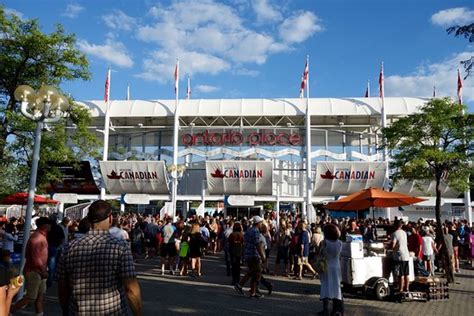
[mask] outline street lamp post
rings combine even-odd
[[[21,103],[21,113],[27,118],[36,122],[36,128],[29,187],[26,214],[24,228],[24,239],[22,247],[22,253],[20,267],[20,272],[22,272],[25,264],[26,245],[30,235],[32,215],[36,184],[37,175],[40,153],[42,131],[46,123],[51,123],[59,121],[64,111],[68,110],[69,104],[66,98],[60,94],[54,87],[48,86],[42,86],[37,92],[32,88],[26,85],[21,85],[14,92],[15,99]]]
[[[184,164],[180,165],[174,164],[172,164],[167,167],[167,170],[169,174],[173,180],[173,190],[174,197],[173,208],[174,218],[177,214],[177,209],[176,205],[177,201],[176,202],[177,192],[177,186],[179,181],[183,176],[186,169],[186,167]]]

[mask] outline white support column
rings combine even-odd
[[[275,207],[276,215],[276,227],[277,231],[279,230],[280,222],[280,198],[278,193],[276,201],[276,209]]]
[[[103,135],[104,133],[103,144],[103,156],[102,160],[107,162],[108,158],[109,137],[110,118],[109,107],[110,100],[106,104],[105,115],[104,128]],[[105,186],[105,182],[103,179],[102,182],[100,193],[100,199],[103,200],[105,199],[106,191]]]
[[[309,63],[309,56],[307,56],[308,73],[307,78],[307,83],[306,114],[305,120],[306,130],[306,206],[303,208],[302,215],[306,216],[309,212],[309,206],[312,205],[312,197],[311,164],[311,154],[312,148],[311,143],[312,145],[311,138],[311,117],[309,107],[309,90],[310,86]]]
[[[372,155],[372,135],[369,131],[369,133],[367,133],[368,141],[367,145],[368,149],[368,154],[369,156]]]
[[[178,99],[179,91],[179,60],[177,60],[175,79],[175,111],[174,115],[173,136],[173,166],[175,170],[176,170],[178,163],[178,152],[179,148],[178,144],[179,128],[179,103]],[[177,171],[173,171],[172,172],[172,197],[171,195],[172,201],[173,217],[175,217],[177,208],[176,204],[177,202],[177,190],[178,182]]]
[[[328,130],[325,130],[325,150],[328,151],[329,149],[329,141]],[[326,162],[328,160],[328,156],[326,155],[325,154],[325,158]]]
[[[465,217],[472,226],[473,221],[472,214],[472,207],[470,191],[468,190],[463,194],[465,195],[464,199],[465,211]]]
[[[64,219],[65,216],[64,211],[64,203],[60,202],[58,205],[58,213],[60,214],[60,218],[61,220]]]

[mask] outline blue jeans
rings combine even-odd
[[[57,261],[58,256],[60,247],[50,246],[48,248],[48,273],[47,286],[48,288],[52,286],[54,278]]]

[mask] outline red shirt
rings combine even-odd
[[[41,274],[45,274],[47,270],[48,250],[48,243],[46,237],[47,233],[43,231],[37,230],[31,236],[28,241],[26,249],[26,262],[24,270],[25,274],[31,271],[33,271]]]
[[[423,257],[422,256],[422,247],[423,240],[420,234],[416,233],[418,234],[413,234],[407,237],[408,245],[408,249],[410,252],[414,252],[416,257],[419,258]]]

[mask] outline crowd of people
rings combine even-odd
[[[319,215],[314,223],[309,223],[299,214],[288,212],[267,212],[261,216],[235,218],[219,213],[172,218],[132,213],[122,214],[114,213],[111,206],[106,201],[96,201],[90,206],[88,216],[80,220],[63,217],[60,222],[55,215],[34,218],[35,231],[28,241],[24,274],[26,286],[26,295],[9,309],[13,313],[34,301],[37,316],[43,314],[43,295],[56,279],[59,289],[59,301],[66,314],[88,313],[119,314],[129,309],[137,316],[141,310],[140,290],[136,277],[134,262],[159,257],[159,273],[180,276],[200,277],[206,273],[201,257],[223,252],[229,282],[239,294],[245,294],[243,289],[250,280],[248,296],[261,299],[260,285],[271,294],[274,288],[267,276],[289,277],[301,280],[319,278],[321,283],[320,297],[323,303],[322,315],[328,315],[331,302],[334,314],[343,314],[344,309],[341,288],[341,277],[340,256],[343,242],[348,236],[360,235],[365,242],[384,241],[386,248],[392,250],[394,274],[399,292],[409,291],[408,272],[408,261],[410,256],[415,258],[416,273],[430,277],[437,270],[446,269],[442,248],[445,244],[455,272],[459,271],[461,259],[470,260],[470,225],[465,221],[444,221],[442,234],[437,232],[434,221],[403,222],[399,220],[334,218]],[[2,260],[7,266],[11,256],[22,246],[22,219],[11,218],[7,223],[0,221],[0,238],[2,250]],[[0,294],[0,301],[9,303],[18,290],[5,285]],[[0,304],[0,316],[5,309]]]

